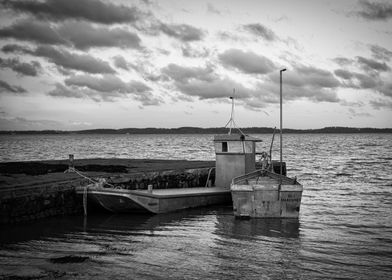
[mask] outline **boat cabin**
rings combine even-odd
[[[216,187],[227,189],[230,189],[230,185],[233,178],[256,170],[255,168],[256,142],[261,142],[262,140],[249,136],[241,134],[229,134],[225,135],[214,135],[214,145],[216,157],[216,174],[215,183]]]

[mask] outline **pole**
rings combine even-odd
[[[282,140],[282,72],[286,71],[286,68],[280,70],[280,175],[283,175],[283,166],[282,145],[283,141]]]

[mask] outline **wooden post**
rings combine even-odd
[[[72,169],[70,170],[74,169],[74,155],[73,154],[69,154],[69,169]]]

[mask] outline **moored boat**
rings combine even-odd
[[[236,177],[232,180],[231,191],[233,203],[233,212],[236,217],[247,218],[298,218],[300,209],[303,187],[296,179],[292,179],[282,175],[266,170],[257,170],[250,173]]]

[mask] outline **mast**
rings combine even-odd
[[[280,175],[283,175],[283,163],[282,147],[283,143],[282,136],[282,72],[286,71],[286,68],[280,70]]]

